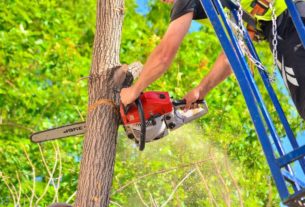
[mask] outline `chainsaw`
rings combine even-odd
[[[208,110],[205,100],[199,100],[192,104],[192,108],[186,111],[184,109],[186,102],[185,100],[172,100],[167,92],[156,92],[152,91],[142,93],[136,100],[135,102],[125,107],[121,103],[120,108],[120,112],[122,124],[124,128],[128,138],[133,139],[141,151],[145,149],[145,143],[155,141],[168,135],[169,130],[175,130],[183,125],[201,117],[208,112]],[[82,134],[86,132],[86,123],[82,122],[55,128],[35,133],[31,135],[31,140],[36,143],[62,138]]]

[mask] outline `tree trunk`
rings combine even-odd
[[[83,149],[76,201],[74,206],[79,207],[95,207],[108,206],[110,201],[109,197],[112,181],[116,148],[116,142],[119,119],[118,108],[110,104],[104,104],[96,105],[97,101],[104,99],[112,100],[118,107],[119,103],[119,93],[113,89],[119,89],[125,77],[120,66],[119,55],[123,17],[124,0],[97,0],[97,13],[96,30],[94,42],[93,57],[89,81],[89,106],[95,105],[93,111],[88,111],[87,120],[87,131],[84,142]]]

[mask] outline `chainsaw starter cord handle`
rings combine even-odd
[[[143,108],[140,98],[138,98],[135,100],[136,106],[137,104],[138,112],[140,117],[141,123],[141,130],[139,146],[139,150],[142,151],[144,150],[145,146],[146,129],[145,117]]]

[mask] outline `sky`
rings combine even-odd
[[[139,13],[143,15],[147,14],[149,12],[149,8],[148,3],[149,0],[136,0],[137,4],[138,4],[138,8],[135,10]],[[201,27],[201,26],[198,22],[194,21],[193,21],[189,32],[191,32],[198,31]]]
[[[137,0],[138,8],[136,10],[137,12],[144,15],[148,13],[149,9],[148,4],[148,0]]]

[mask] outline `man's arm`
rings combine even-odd
[[[184,37],[188,31],[193,17],[193,12],[190,12],[171,22],[166,32],[159,45],[153,51],[144,65],[143,71],[141,73],[138,80],[131,87],[122,89],[120,94],[121,98],[121,102],[125,105],[129,104],[135,101],[135,100],[146,87],[156,80],[165,72],[172,62],[182,41]]]
[[[209,91],[215,87],[228,77],[232,72],[227,58],[223,51],[222,51],[220,55],[218,57],[211,70],[208,74],[209,75],[205,76],[197,87],[188,92],[184,98],[185,99],[187,103],[185,109],[185,111],[189,109],[192,103],[200,99],[203,99]]]

